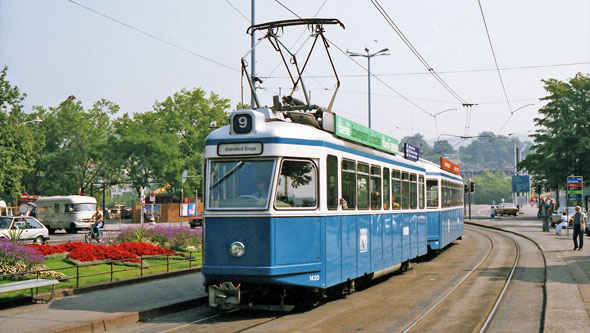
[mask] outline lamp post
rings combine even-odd
[[[436,119],[436,117],[441,114],[446,112],[454,110],[459,110],[456,108],[451,108],[439,112],[433,115],[435,121],[435,125],[436,135],[438,139],[437,117]]]
[[[389,51],[388,47],[381,50],[371,54],[368,48],[365,48],[366,54],[364,54],[353,52],[347,51],[348,55],[352,57],[358,56],[367,58],[368,64],[367,70],[368,74],[368,127],[371,128],[371,93],[370,86],[371,88],[370,79],[371,75],[370,68],[370,61],[372,57],[382,55],[389,55],[389,53],[385,53]]]
[[[518,108],[511,112],[511,116],[512,115],[518,111],[528,106],[532,106],[536,104],[532,103],[531,104],[527,104]],[[514,134],[513,132],[512,134]]]

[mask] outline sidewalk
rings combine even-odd
[[[590,238],[585,236],[585,246],[583,251],[573,251],[572,231],[570,228],[568,237],[566,229],[562,231],[561,235],[556,235],[554,227],[548,232],[542,232],[542,220],[536,218],[537,209],[527,205],[524,209],[524,214],[516,218],[476,219],[471,221],[475,223],[492,226],[520,233],[536,241],[543,250],[547,261],[547,304],[545,322],[545,332],[590,332]]]
[[[95,291],[57,299],[47,304],[37,304],[13,308],[0,311],[0,332],[79,332],[102,331],[130,325],[142,318],[156,314],[165,314],[175,310],[180,310],[197,306],[204,302],[205,291],[203,285],[203,278],[200,272],[168,278]]]

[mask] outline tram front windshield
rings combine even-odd
[[[251,161],[244,160],[240,161],[211,161],[209,170],[208,189],[208,209],[264,209],[268,207],[268,203],[275,161],[273,160],[253,160]]]

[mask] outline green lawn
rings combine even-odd
[[[89,266],[81,266],[77,269],[75,265],[66,262],[61,258],[49,258],[45,263],[45,267],[65,274],[69,280],[65,280],[56,285],[56,289],[75,288],[77,284],[76,276],[80,276],[78,283],[79,286],[83,286],[114,281],[118,281],[142,276],[150,275],[189,268],[189,261],[170,257],[168,268],[166,258],[160,259],[144,259],[143,274],[140,267],[133,267],[122,265],[101,264]],[[18,296],[26,296],[30,295],[30,289],[4,293],[0,294],[0,299],[12,298]],[[201,253],[193,253],[192,258],[191,267],[198,267],[202,265]],[[51,287],[39,288],[39,292],[51,292]],[[0,283],[14,282],[9,280],[0,281]],[[187,253],[184,259],[188,259],[188,253]],[[113,272],[111,281],[111,271]]]

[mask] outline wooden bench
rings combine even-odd
[[[31,290],[31,296],[34,302],[38,302],[39,301],[44,302],[48,302],[52,300],[54,293],[55,289],[55,285],[59,283],[59,280],[37,279],[30,279],[32,280],[27,280],[15,282],[10,283],[0,284],[0,293],[29,289]],[[50,297],[46,299],[40,298],[35,297],[33,289],[41,287],[49,286],[52,285],[52,291]]]

